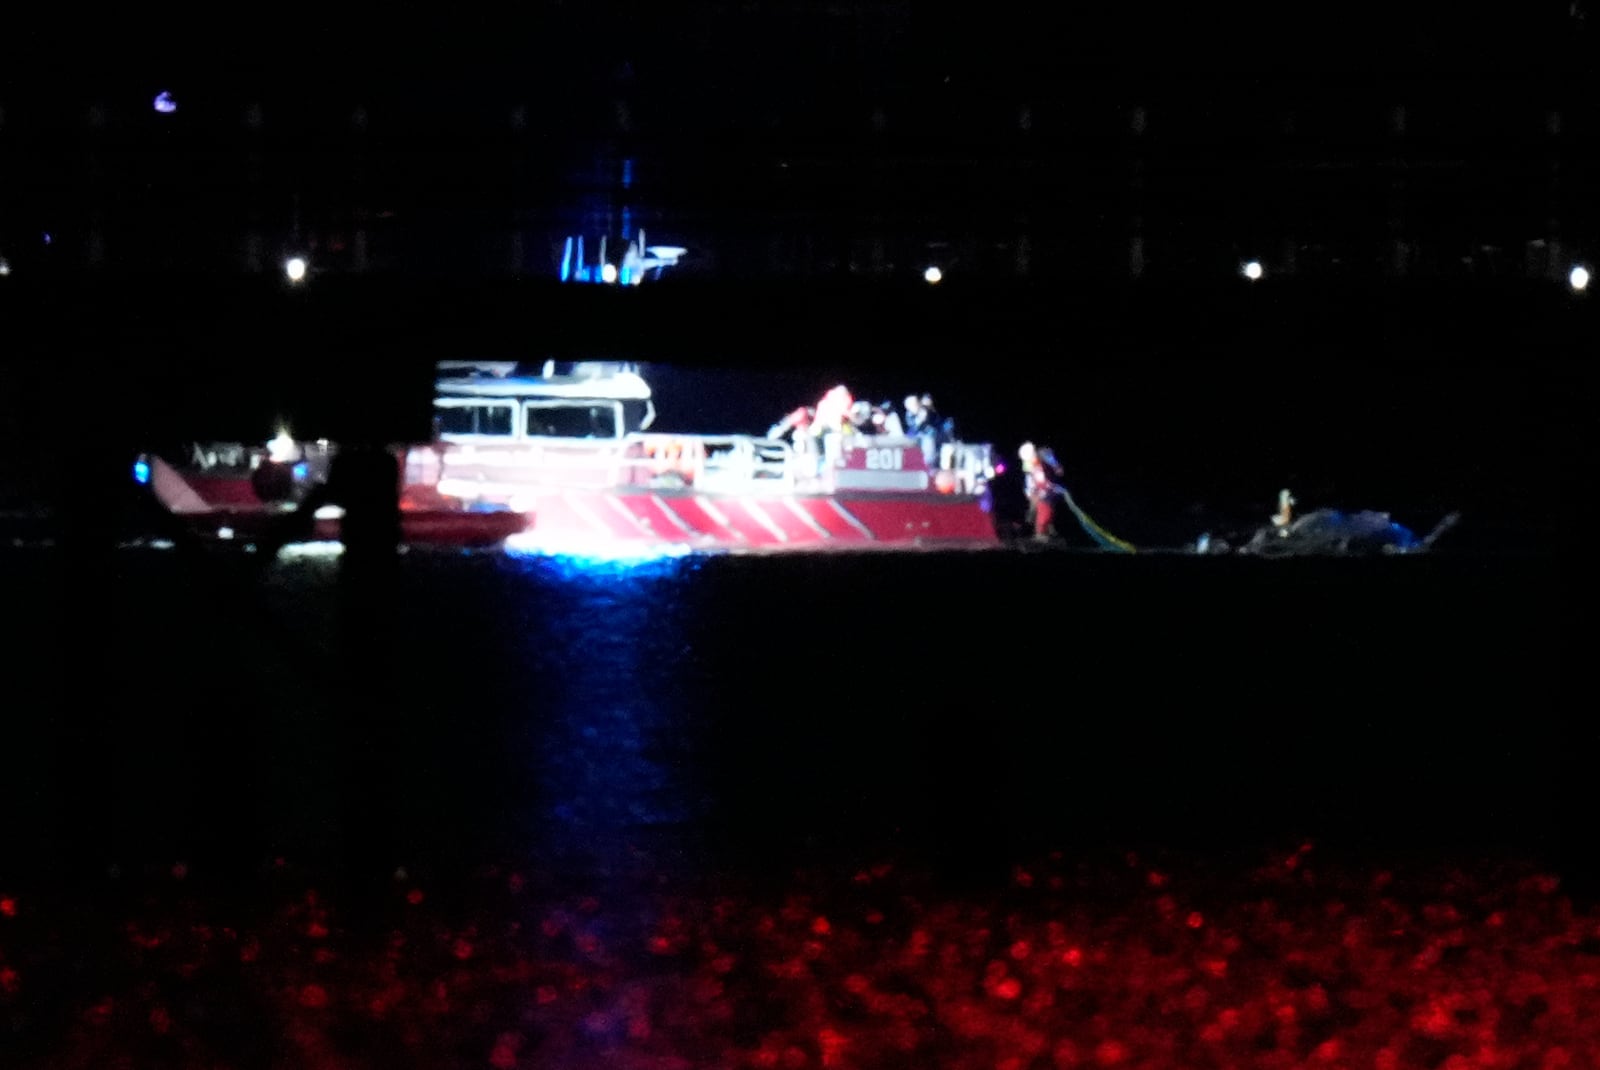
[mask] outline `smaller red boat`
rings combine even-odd
[[[158,456],[144,455],[134,465],[135,480],[149,486],[154,496],[192,536],[251,544],[283,545],[310,542],[341,542],[345,509],[333,502],[321,503],[335,448],[326,443],[289,443],[281,438],[261,449],[232,444],[197,446],[188,464],[178,466]],[[532,527],[533,515],[505,510],[476,510],[448,501],[423,502],[415,496],[401,496],[400,539],[404,545],[470,548],[492,547]]]

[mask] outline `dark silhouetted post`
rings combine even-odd
[[[338,764],[346,770],[340,803],[346,875],[354,895],[381,894],[384,879],[402,860],[395,857],[393,799],[401,781],[392,740],[405,713],[398,700],[399,646],[401,631],[396,626],[398,553],[400,536],[398,459],[387,449],[367,442],[344,449],[336,458],[330,476],[329,497],[345,510],[340,529],[344,548],[340,574],[342,687],[338,707]]]

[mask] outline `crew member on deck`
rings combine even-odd
[[[906,435],[899,415],[894,409],[891,402],[886,400],[878,405],[874,417],[874,425],[876,429],[876,433],[895,438],[902,438]]]
[[[820,453],[817,441],[813,436],[811,430],[816,414],[814,408],[802,406],[787,415],[784,419],[769,429],[768,438],[780,440],[788,436],[793,446],[800,471],[808,475],[815,475],[816,458]]]
[[[836,465],[840,456],[841,437],[854,402],[849,390],[842,384],[830,390],[817,404],[815,417],[810,426],[810,433],[821,442],[822,449],[818,451],[823,466]]]
[[[938,428],[933,422],[934,415],[931,405],[931,397],[911,395],[905,399],[906,414],[904,428],[908,435],[918,440],[924,460],[925,467],[931,472],[938,468],[939,456]]]
[[[815,412],[808,407],[802,406],[791,412],[769,429],[767,437],[775,440],[792,435],[794,441],[797,446],[805,436]]]
[[[847,433],[858,436],[867,436],[875,433],[872,422],[873,408],[869,402],[863,400],[854,402],[851,407],[845,427]]]

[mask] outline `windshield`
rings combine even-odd
[[[614,402],[596,402],[581,404],[553,405],[531,405],[527,408],[526,423],[526,434],[531,437],[596,438],[614,438],[618,435],[616,407]]]
[[[434,412],[440,434],[450,435],[486,435],[509,436],[514,433],[514,406],[504,403],[485,403],[468,405],[437,405]]]

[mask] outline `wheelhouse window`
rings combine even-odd
[[[533,437],[579,438],[583,439],[604,438],[609,439],[619,437],[618,408],[614,401],[582,404],[542,405],[530,404],[526,410],[526,435]]]
[[[647,430],[649,425],[653,422],[654,410],[649,401],[639,400],[630,400],[622,403],[625,432],[630,433]]]
[[[515,407],[507,403],[483,403],[463,405],[436,405],[435,417],[440,435],[457,435],[513,436],[515,428]]]

